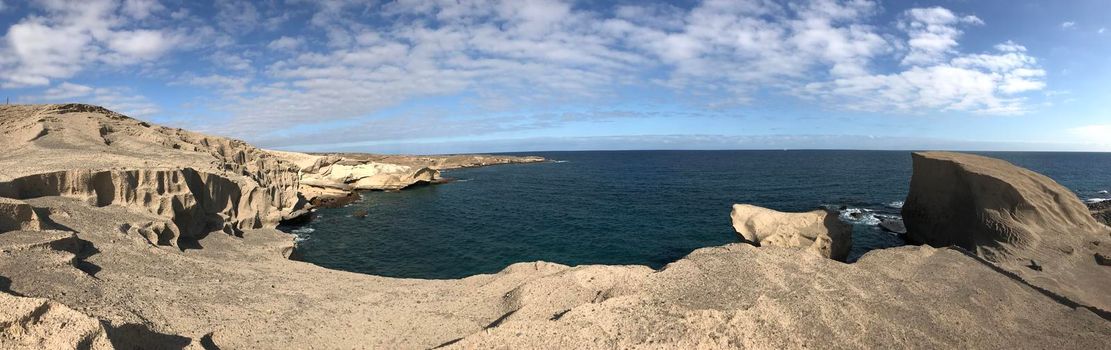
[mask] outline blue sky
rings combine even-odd
[[[1030,150],[1111,150],[1111,2],[1103,0],[1053,1],[927,1],[819,0],[782,2],[761,0],[652,2],[644,1],[469,0],[383,1],[343,0],[187,1],[183,0],[0,0],[0,94],[20,103],[92,102],[153,122],[243,139],[261,146],[280,149],[426,153],[602,149],[734,149],[771,148]]]

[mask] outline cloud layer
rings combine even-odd
[[[378,115],[410,101],[451,96],[450,113],[479,116],[493,131],[532,127],[545,117],[529,112],[562,106],[607,106],[632,90],[657,90],[692,108],[716,109],[759,104],[759,98],[768,94],[818,104],[831,109],[886,113],[961,112],[997,115],[1023,114],[1032,108],[1023,94],[1045,89],[1046,72],[1021,44],[1004,40],[987,50],[966,50],[960,43],[965,32],[991,25],[972,14],[960,14],[941,7],[915,8],[896,14],[894,22],[882,20],[885,9],[872,0],[814,0],[783,3],[763,0],[705,0],[686,8],[663,3],[605,6],[554,0],[401,0],[382,3],[356,0],[265,2],[226,0],[178,8],[152,0],[33,0],[29,14],[7,28],[0,46],[0,84],[5,88],[43,88],[37,99],[124,98],[125,90],[81,85],[68,81],[86,72],[109,72],[159,77],[172,86],[197,87],[214,93],[204,104],[227,117],[225,133],[271,139],[287,134],[259,135],[256,130],[316,125],[325,130],[331,125],[400,129],[437,121]],[[127,105],[148,114],[158,110],[141,96],[131,96]],[[509,112],[536,120],[487,117]]]

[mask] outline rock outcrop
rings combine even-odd
[[[329,153],[330,156],[336,156],[356,161],[396,164],[419,168],[424,167],[437,170],[441,170],[509,164],[535,163],[548,161],[544,158],[536,156],[523,156],[501,155],[474,154],[440,155],[394,155],[347,153]]]
[[[1074,193],[1045,176],[1001,160],[975,155],[944,152],[924,152],[913,154],[913,173],[908,196],[902,209],[908,240],[938,247],[959,246],[1004,269],[1033,285],[1050,291],[1079,304],[1092,306],[1104,310],[1111,309],[1111,270],[1096,263],[1096,255],[1108,253],[1111,248],[1111,228],[1096,221],[1087,208]]]
[[[96,106],[71,104],[67,105],[28,105],[0,106],[0,143],[6,146],[0,161],[0,197],[24,199],[46,196],[61,196],[81,199],[94,206],[121,205],[156,214],[174,223],[172,237],[166,243],[176,246],[180,238],[191,239],[218,230],[238,235],[244,230],[277,226],[280,221],[304,214],[305,202],[298,194],[298,178],[296,166],[241,141],[203,135],[182,130],[151,125]]]
[[[28,298],[15,296],[0,292],[0,345],[0,349],[86,349],[97,350],[114,348],[109,341],[105,330],[97,319],[81,313],[59,303],[41,298]]]
[[[22,201],[16,200],[9,198],[0,197],[0,233],[9,231],[20,230],[41,230],[43,224],[31,206]]]
[[[1091,213],[1094,218],[1105,225],[1111,226],[1111,200],[1089,203],[1088,206]]]
[[[336,155],[314,155],[294,152],[270,151],[274,155],[298,166],[300,179],[300,194],[312,203],[322,203],[326,200],[350,196],[354,191],[365,190],[400,190],[411,186],[436,182],[440,180],[439,171],[430,168],[352,159]]]
[[[763,246],[772,246],[800,248],[823,257],[841,261],[845,260],[852,245],[852,226],[839,220],[838,215],[832,215],[823,209],[802,213],[786,213],[747,204],[735,204],[732,208],[731,217],[734,230],[747,241]]]

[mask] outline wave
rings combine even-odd
[[[1084,200],[1085,203],[1092,204],[1099,203],[1107,201],[1111,201],[1111,198],[1088,198]]]
[[[897,209],[901,209],[904,205],[904,201],[892,201],[894,202],[885,203],[884,205],[889,208]]]
[[[552,160],[549,162],[554,163],[567,163],[570,161],[564,160]]]
[[[862,225],[875,226],[880,224],[882,220],[870,209],[852,208],[847,208],[840,211],[839,218],[843,221],[853,224],[858,224]]]
[[[298,244],[307,240],[311,237],[308,235],[316,231],[314,228],[305,226],[307,227],[301,227],[291,230],[290,233],[294,235],[294,244]]]

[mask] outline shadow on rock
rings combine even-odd
[[[105,322],[104,325],[109,339],[115,349],[185,349],[191,342],[191,338],[176,335],[164,334],[153,331],[146,326],[139,324],[124,324],[118,327],[113,326]]]
[[[96,278],[96,274],[102,270],[101,267],[86,260],[87,258],[100,253],[92,242],[72,236],[66,239],[55,241],[50,243],[51,248],[56,250],[69,252],[75,255],[72,261],[72,265],[76,268],[92,277]]]
[[[43,229],[58,230],[63,231],[76,232],[76,230],[64,225],[60,224],[53,220],[52,221],[51,215],[54,213],[48,208],[33,208],[33,210],[43,224]]]

